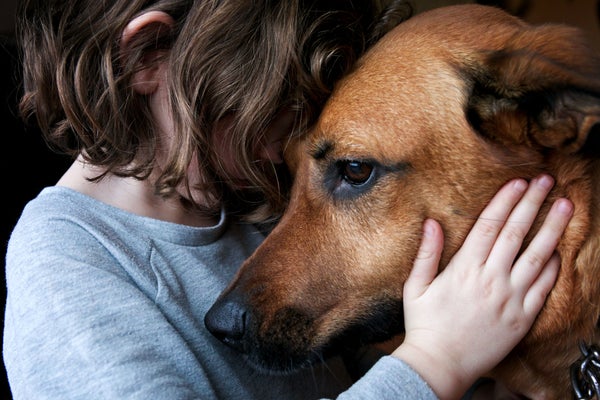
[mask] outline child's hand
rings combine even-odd
[[[404,289],[404,301],[406,332],[405,341],[393,354],[408,363],[428,382],[439,397],[443,399],[460,397],[477,378],[500,362],[530,329],[557,277],[560,261],[554,250],[573,212],[572,202],[562,198],[555,202],[543,225],[525,251],[515,260],[523,241],[554,182],[549,176],[540,176],[528,184],[522,180],[512,181],[503,187],[482,213],[463,245],[443,271],[436,277],[443,241],[443,234],[438,223],[428,219],[424,225],[424,235],[419,254]]]

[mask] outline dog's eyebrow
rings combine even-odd
[[[325,158],[328,153],[332,151],[334,146],[332,142],[330,141],[321,141],[323,142],[316,143],[314,147],[311,152],[312,157],[316,160],[319,160]]]

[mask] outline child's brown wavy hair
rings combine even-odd
[[[198,188],[210,195],[211,202],[190,205],[208,211],[219,211],[221,204],[253,216],[255,220],[277,215],[285,205],[289,184],[285,172],[272,165],[266,167],[253,159],[266,128],[281,112],[294,111],[296,118],[292,135],[300,135],[317,117],[336,80],[348,71],[359,56],[376,40],[396,24],[410,16],[412,11],[408,2],[395,0],[115,0],[26,0],[21,3],[17,29],[23,57],[24,93],[20,106],[24,119],[37,122],[50,146],[74,157],[81,154],[87,162],[105,168],[107,174],[146,179],[155,167],[155,155],[158,139],[146,98],[134,92],[129,83],[145,55],[163,49],[168,67],[170,96],[176,131],[173,144],[156,182],[156,192],[163,196],[176,196],[176,188],[183,183],[190,190],[186,174],[193,157],[197,157],[203,180]],[[127,63],[120,56],[120,41],[123,30],[135,16],[151,10],[165,11],[175,19],[174,29],[137,35],[128,46]],[[234,189],[211,144],[217,123],[226,117],[233,122],[227,140],[219,142],[229,146],[250,184],[246,190]]]

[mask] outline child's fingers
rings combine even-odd
[[[542,205],[555,181],[548,175],[543,175],[531,181],[527,190],[521,199],[514,207],[510,214],[490,252],[486,266],[487,269],[496,268],[500,268],[504,271],[510,270],[521,247],[524,239],[528,233]],[[542,265],[547,261],[552,252],[550,251],[548,255],[542,259]]]
[[[523,196],[528,186],[526,180],[518,179],[509,182],[501,188],[482,212],[467,237],[460,251],[473,260],[481,260],[482,265],[486,261],[499,233],[504,225],[513,208]]]
[[[551,257],[535,280],[529,288],[525,295],[523,302],[523,310],[525,314],[530,317],[534,317],[538,314],[545,302],[548,294],[555,284],[559,269],[561,260],[558,254],[554,253]]]
[[[557,245],[565,230],[573,214],[573,205],[568,199],[559,199],[554,203],[547,216],[542,226],[531,242],[516,262],[511,273],[511,279],[513,287],[522,293],[526,293],[550,258],[553,254]]]
[[[406,282],[404,288],[404,296],[408,298],[415,298],[420,296],[431,283],[437,274],[443,245],[443,235],[439,223],[428,218],[424,223],[423,228],[423,235],[420,247],[412,269]]]

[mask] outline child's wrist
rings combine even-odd
[[[391,355],[405,362],[423,378],[441,400],[450,399],[457,399],[461,397],[475,380],[476,377],[471,378],[468,374],[449,357],[447,353],[438,350],[432,351],[426,351],[421,347],[405,341]]]

